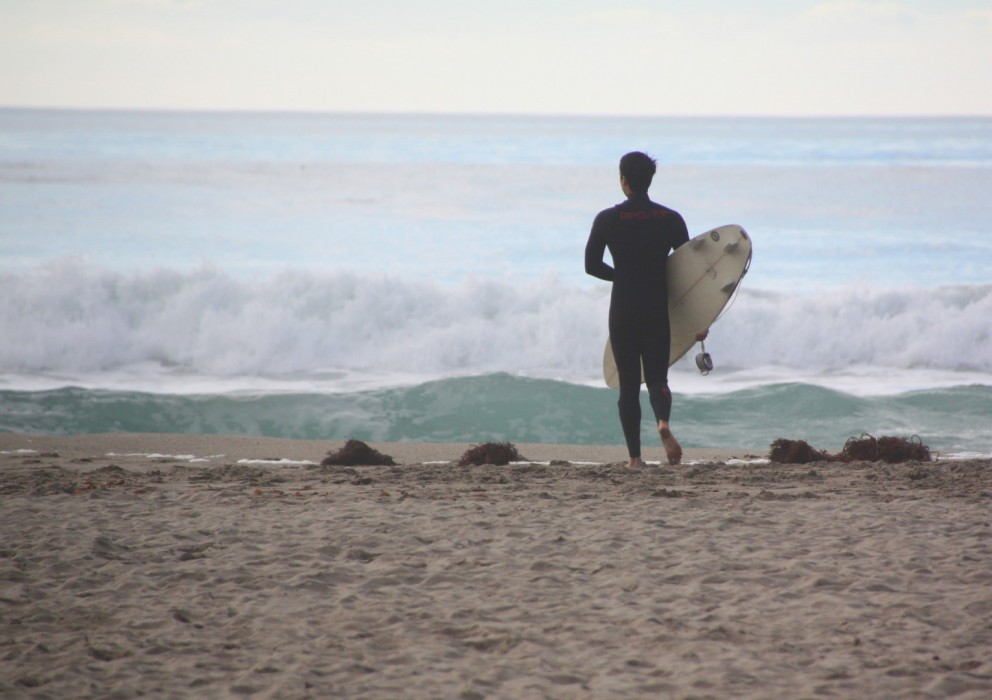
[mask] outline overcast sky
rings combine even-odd
[[[869,115],[992,114],[992,0],[809,1],[801,0],[423,0],[0,0],[0,106],[587,114]]]

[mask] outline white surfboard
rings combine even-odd
[[[669,367],[693,347],[696,333],[707,330],[718,317],[732,297],[750,264],[752,248],[750,239],[744,229],[736,225],[725,225],[696,236],[673,252],[667,260],[667,276],[671,345]],[[604,352],[603,366],[604,378],[608,386],[619,389],[619,379],[609,337]]]

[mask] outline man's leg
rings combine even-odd
[[[618,324],[611,324],[610,330],[612,347],[617,368],[620,387],[618,405],[619,417],[630,459],[629,466],[637,466],[641,464],[640,426],[641,416],[640,395],[641,365],[639,349],[636,333]]]
[[[646,350],[644,360],[644,372],[651,405],[657,423],[659,435],[663,444],[669,464],[676,465],[681,462],[682,448],[672,432],[669,422],[671,417],[672,395],[667,382],[668,362],[670,351],[670,331],[667,323],[660,323],[647,335]],[[667,321],[667,314],[663,320]]]

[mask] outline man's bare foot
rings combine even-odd
[[[682,449],[672,432],[667,422],[660,420],[658,430],[659,434],[664,447],[669,464],[673,466],[680,464],[682,456]]]
[[[643,462],[639,456],[635,458],[631,458],[628,463],[628,468],[641,468],[645,466],[644,462]]]

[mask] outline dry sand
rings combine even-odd
[[[992,696],[992,462],[970,461],[896,465],[823,463],[788,467],[730,459],[748,453],[688,451],[686,466],[626,470],[622,448],[517,445],[535,463],[463,468],[453,466],[465,445],[373,444],[405,464],[398,467],[322,468],[293,461],[319,462],[337,443],[194,436],[114,435],[45,438],[0,434],[0,698],[256,697],[261,698],[987,698]]]

